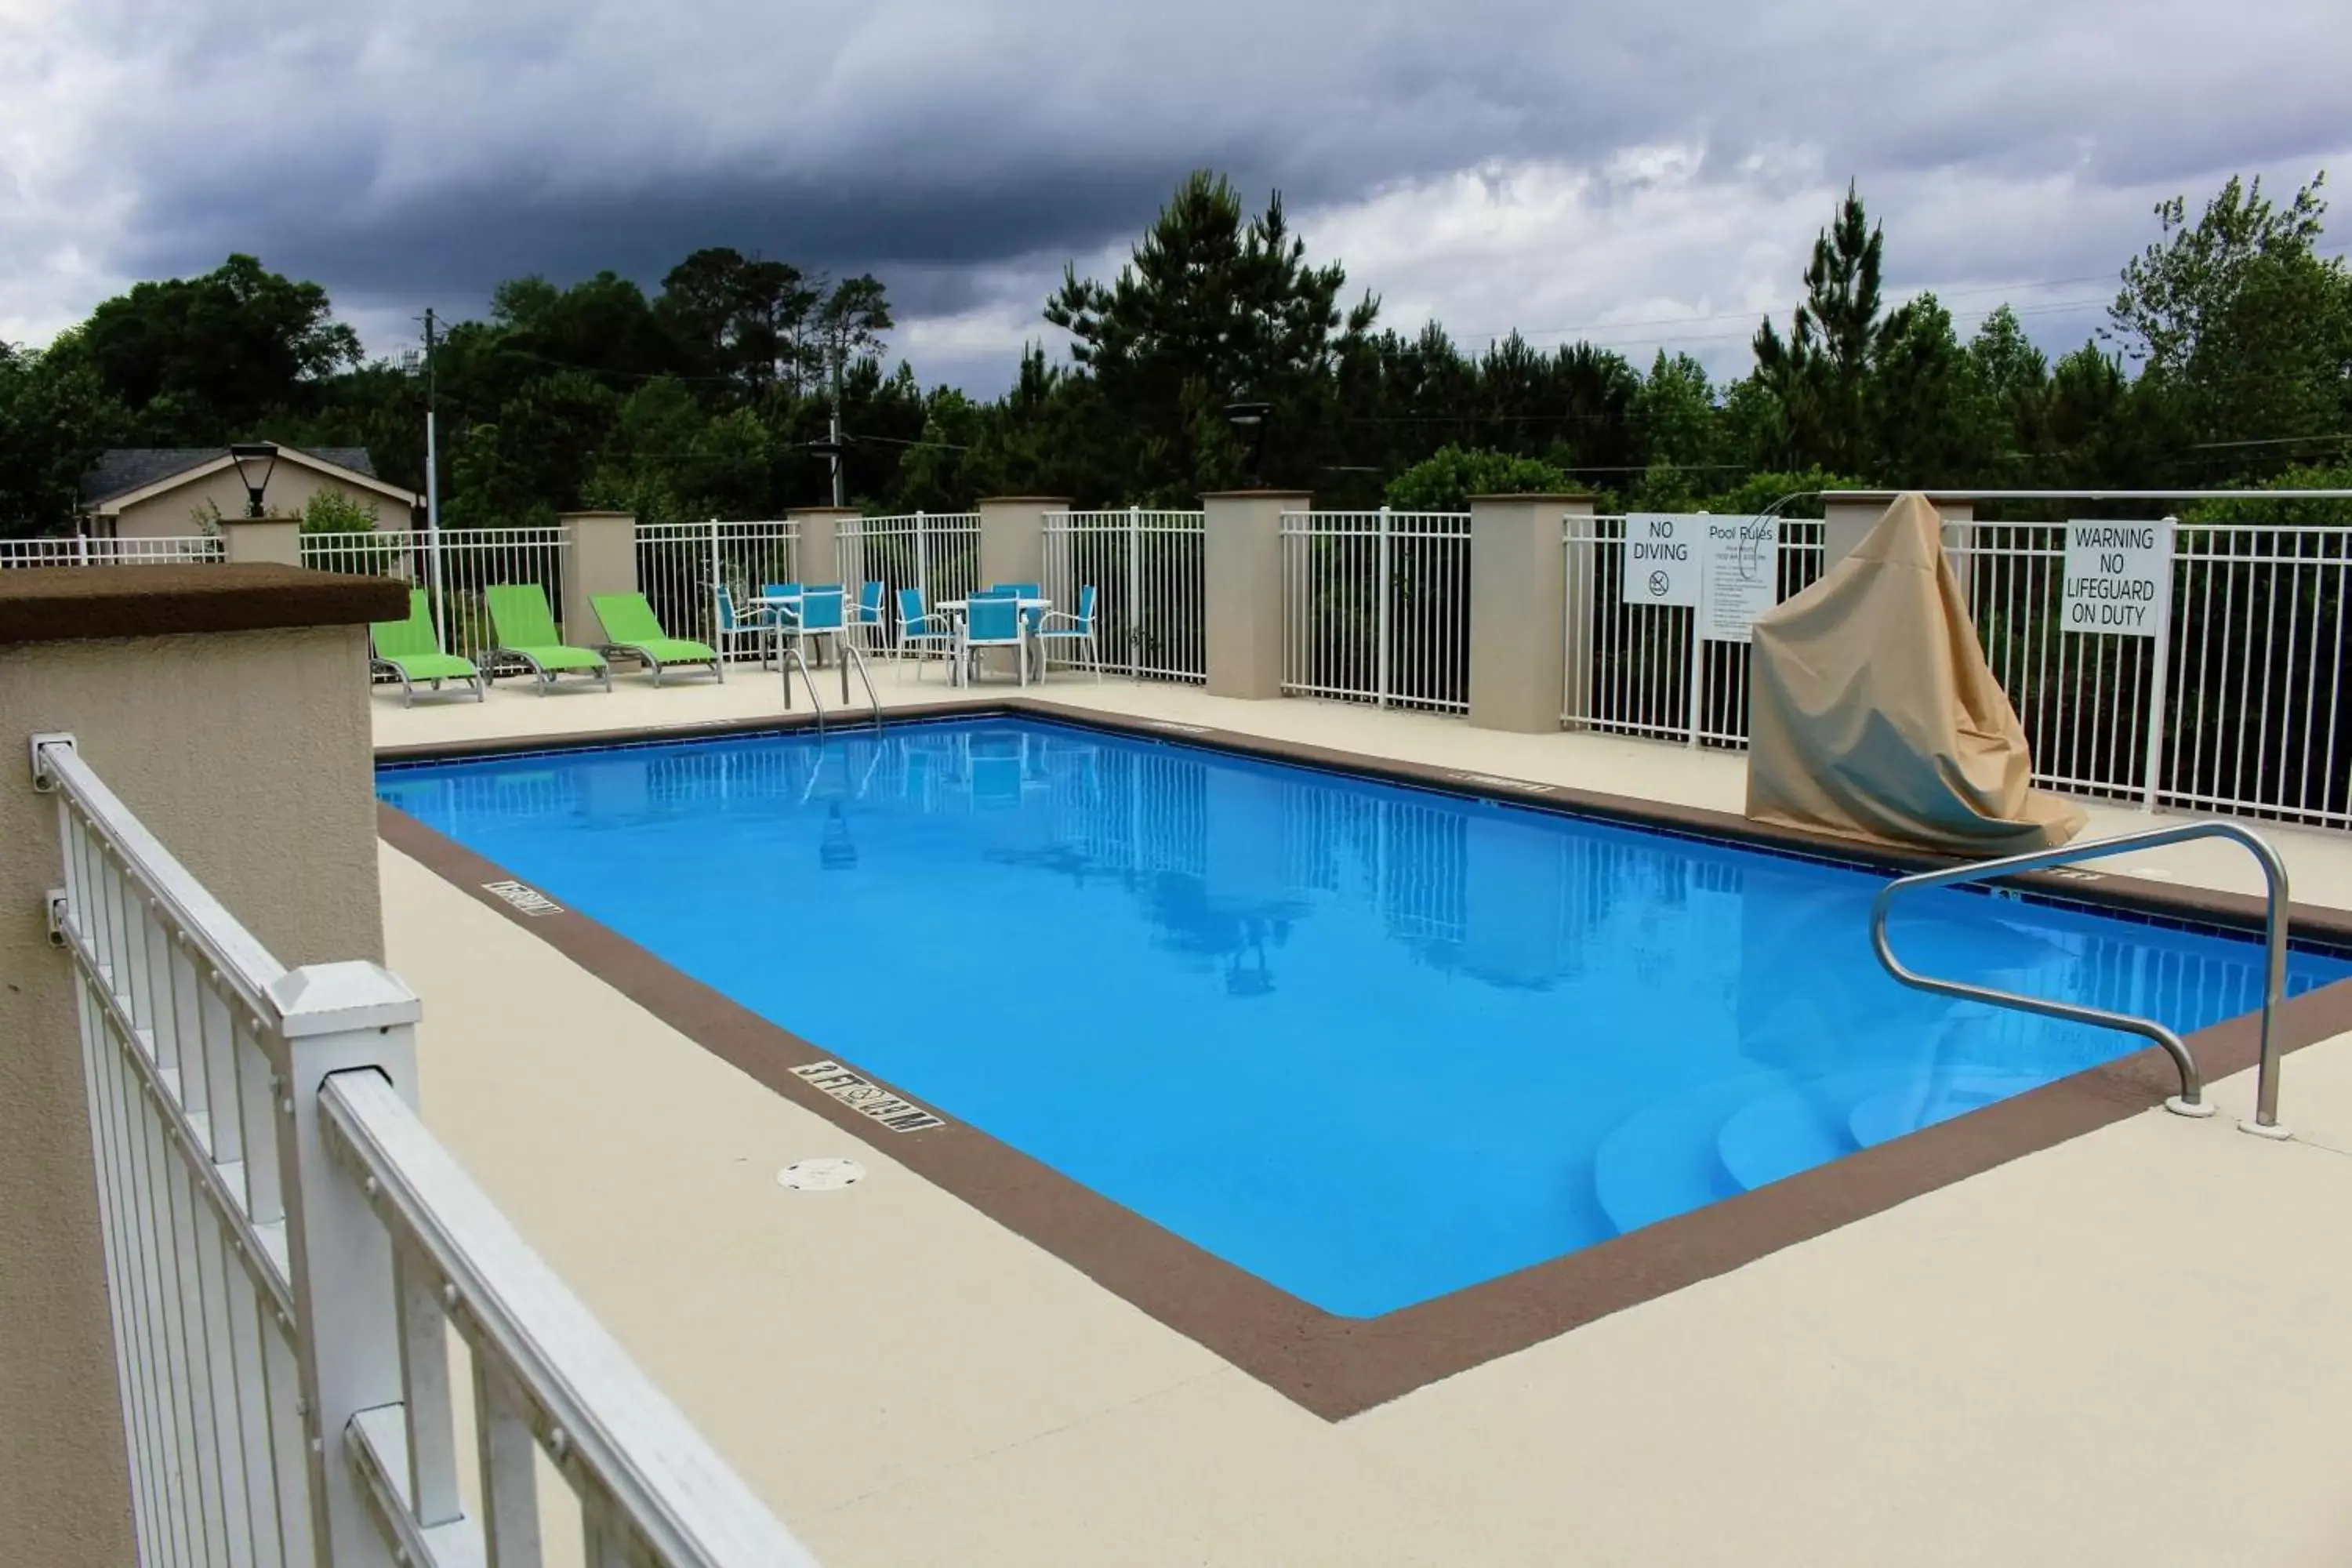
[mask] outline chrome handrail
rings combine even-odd
[[[1950,885],[2064,865],[2195,838],[2220,837],[2234,840],[2256,858],[2266,879],[2266,970],[2255,1114],[2239,1124],[2242,1131],[2279,1140],[2292,1135],[2276,1122],[2279,1053],[2274,1014],[2284,995],[2288,911],[2288,874],[2275,850],[2261,836],[2233,823],[2210,820],[2153,829],[1904,877],[1889,882],[1877,893],[1871,913],[1871,940],[1879,963],[1897,982],[1916,989],[2138,1034],[2162,1047],[2180,1072],[2181,1094],[2166,1100],[2167,1109],[2187,1116],[2210,1116],[2213,1109],[2203,1101],[2200,1073],[2185,1042],[2174,1031],[2155,1020],[1919,974],[1905,966],[1893,952],[1886,931],[1887,916],[1896,896],[1912,889]]]
[[[815,710],[816,729],[820,741],[824,738],[825,727],[825,713],[805,658],[796,645],[784,643],[780,640],[778,662],[782,686],[783,706],[788,711],[792,707],[792,668],[796,666],[800,670],[803,683],[807,686],[812,704]]]
[[[883,718],[877,692],[872,681],[869,668],[856,643],[845,637],[838,640],[843,658],[841,663],[842,702],[845,709],[851,700],[849,675],[851,666],[855,666],[866,692],[875,727],[877,732],[883,728]]]

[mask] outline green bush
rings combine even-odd
[[[1387,486],[1383,498],[1387,505],[1401,510],[1457,512],[1467,510],[1469,496],[1479,494],[1561,493],[1574,489],[1563,469],[1540,459],[1483,449],[1467,449],[1450,444],[1402,473]]]

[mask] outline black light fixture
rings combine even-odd
[[[265,516],[264,493],[278,454],[277,444],[263,442],[233,444],[227,448],[248,496],[245,517],[258,518]]]
[[[1227,404],[1223,410],[1224,418],[1235,428],[1237,436],[1245,436],[1251,442],[1248,472],[1244,482],[1244,489],[1264,489],[1263,462],[1266,428],[1270,422],[1271,404],[1261,401],[1238,401]]]

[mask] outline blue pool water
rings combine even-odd
[[[1908,992],[1880,973],[1866,942],[1874,874],[1225,754],[1014,719],[981,719],[832,739],[769,737],[386,769],[382,797],[819,1047],[1329,1312],[1371,1316],[1550,1259],[2137,1049],[2136,1038]],[[1896,949],[1927,971],[2157,1016],[2185,1033],[2260,1005],[2256,944],[1979,893],[1922,894],[1893,921]],[[2297,992],[2352,973],[2336,957],[2297,952],[2289,982]]]

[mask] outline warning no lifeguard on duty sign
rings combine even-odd
[[[2069,521],[2066,525],[2061,622],[2069,632],[2155,637],[2168,608],[2172,528],[2168,521]]]

